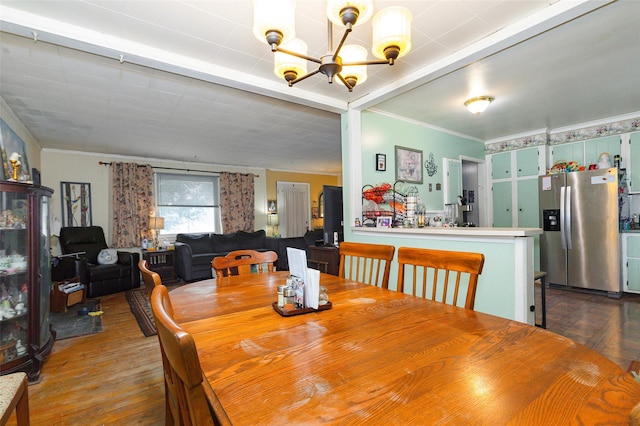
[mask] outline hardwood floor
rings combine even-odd
[[[164,425],[164,395],[162,367],[157,338],[153,336],[145,338],[131,313],[123,293],[100,297],[103,313],[103,333],[55,342],[52,354],[44,364],[40,383],[29,385],[31,425]],[[571,338],[601,353],[626,369],[631,361],[640,359],[640,295],[626,294],[619,300],[600,295],[594,295],[547,288],[547,329]],[[15,414],[8,424],[15,425]]]
[[[29,398],[31,425],[164,425],[164,389],[161,357],[156,336],[146,338],[140,330],[123,293],[111,295],[100,297],[103,313],[103,331],[97,334],[63,340],[55,342],[52,353],[43,365],[40,383],[29,385]],[[8,425],[16,425],[14,415]]]
[[[552,288],[547,288],[547,330],[566,336],[598,352],[615,362],[626,370],[632,360],[640,360],[640,295],[626,293],[619,299],[610,298],[605,295],[578,292]]]

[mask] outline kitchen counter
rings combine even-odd
[[[482,227],[435,227],[413,228],[392,228],[370,227],[353,227],[352,232],[364,232],[381,233],[430,235],[435,236],[457,236],[486,238],[497,237],[528,237],[543,234],[542,228],[504,228]]]
[[[534,304],[534,257],[536,238],[544,232],[539,228],[435,227],[412,228],[349,227],[345,229],[345,241],[393,245],[397,250],[399,246],[483,253],[485,260],[483,271],[479,278],[474,310],[534,325],[535,315],[529,308]],[[393,261],[391,268],[390,289],[397,288],[397,262]]]

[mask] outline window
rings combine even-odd
[[[219,176],[156,173],[156,200],[159,216],[165,218],[165,226],[160,234],[197,233],[221,232],[221,216],[219,202]]]

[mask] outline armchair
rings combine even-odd
[[[78,267],[80,280],[87,287],[87,297],[91,298],[132,289],[140,286],[140,274],[138,266],[140,255],[135,252],[117,251],[118,257],[117,263],[105,265],[98,264],[97,257],[101,250],[108,248],[102,227],[96,226],[87,227],[61,227],[59,240],[63,254],[68,254],[82,252],[86,253],[81,257],[86,263],[86,267]]]

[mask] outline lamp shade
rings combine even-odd
[[[478,115],[486,110],[489,105],[494,99],[493,97],[485,96],[481,96],[473,98],[466,101],[464,104],[468,109],[472,113]]]
[[[253,32],[256,38],[260,41],[269,44],[266,38],[266,34],[270,31],[277,31],[282,34],[282,42],[287,42],[295,37],[295,0],[253,0],[254,20]]]
[[[367,61],[367,51],[364,47],[356,45],[344,45],[340,51],[340,56],[342,59],[343,63]],[[355,82],[360,84],[367,80],[367,69],[366,65],[360,65],[350,66],[344,65],[340,74],[348,81],[355,79]]]
[[[150,216],[149,219],[149,223],[150,229],[155,230],[165,229],[164,228],[164,218],[155,216]]]
[[[353,25],[354,26],[361,24],[369,20],[373,13],[373,0],[329,0],[327,3],[327,15],[328,19],[335,24],[341,26],[345,25],[343,21],[341,13],[347,8],[352,8],[357,9],[358,13],[357,20]]]
[[[411,25],[412,17],[411,13],[407,8],[401,7],[389,7],[379,11],[373,18],[373,41],[372,52],[375,57],[382,59],[389,59],[387,48],[391,47],[398,52],[394,59],[400,58],[408,53],[411,49]]]
[[[268,220],[268,225],[271,226],[278,226],[279,222],[278,215],[276,214],[271,214],[267,216]]]
[[[274,72],[277,76],[289,81],[304,75],[307,74],[307,60],[281,52],[277,51],[274,54]],[[287,43],[282,44],[282,48],[305,55],[307,55],[308,48],[305,42],[296,38]]]

